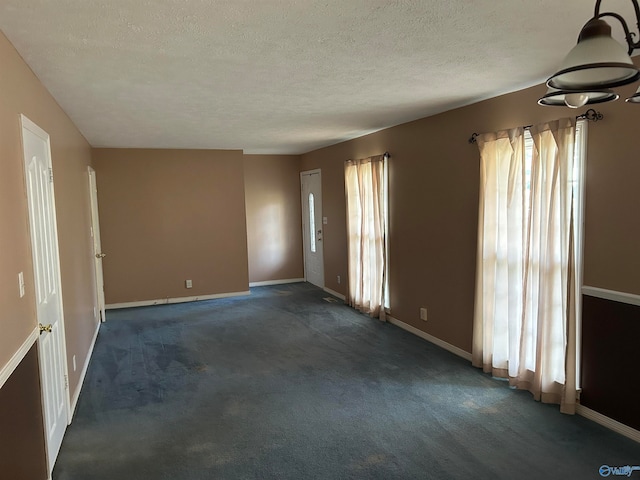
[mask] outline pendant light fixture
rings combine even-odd
[[[571,108],[579,108],[583,106],[617,100],[620,96],[610,89],[589,91],[572,91],[549,88],[546,94],[538,100],[538,104],[545,106],[567,106]]]
[[[585,105],[616,100],[619,96],[609,89],[637,82],[640,78],[640,69],[636,67],[630,57],[633,50],[640,47],[640,42],[634,42],[633,37],[624,18],[617,13],[609,12],[600,13],[601,0],[597,0],[594,17],[585,24],[580,33],[577,44],[565,58],[559,71],[552,75],[547,82],[548,92],[537,102],[541,105],[562,106],[577,108]],[[611,37],[611,27],[602,17],[612,17],[620,22],[624,31],[628,48],[626,52],[622,45]],[[631,0],[634,6],[637,22],[640,29],[640,8],[637,0]],[[626,101],[633,103],[640,103],[640,87],[637,93]]]

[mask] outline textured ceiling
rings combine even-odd
[[[592,16],[594,0],[504,0],[430,1],[386,0],[0,0],[0,28],[91,144],[100,147],[194,148],[244,149],[248,153],[301,153],[542,82],[554,71],[576,40],[580,27]],[[610,0],[602,5],[633,19],[630,1]]]

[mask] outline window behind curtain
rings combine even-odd
[[[387,231],[388,215],[388,198],[387,161],[385,156],[377,156],[358,160],[350,160],[345,163],[345,180],[347,211],[348,261],[349,269],[349,296],[348,301],[350,305],[374,317],[385,318],[385,309],[389,306],[388,291]]]
[[[561,404],[561,411],[568,413],[575,411],[575,398],[578,357],[580,287],[582,279],[582,239],[586,130],[587,122],[565,118],[533,126],[530,130],[519,128],[484,134],[477,139],[481,154],[481,178],[476,289],[476,305],[474,316],[473,364],[496,376],[509,378],[510,385],[531,391],[538,401]]]
[[[575,295],[578,300],[581,294],[583,265],[584,215],[586,162],[587,130],[588,121],[580,118],[576,123],[573,172],[570,181],[570,187],[573,196],[572,209],[574,221],[573,230],[574,260],[576,267],[576,285]],[[530,132],[527,128],[524,133],[524,146],[525,150],[524,159],[525,185],[525,212],[530,210],[531,167],[534,143]],[[578,324],[577,339],[580,339],[581,302],[577,300],[576,305]],[[576,360],[578,369],[580,365],[579,341],[576,347],[577,356]],[[580,375],[578,370],[577,377],[579,382]]]

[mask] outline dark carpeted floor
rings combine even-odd
[[[342,304],[324,301],[328,294],[306,283],[254,289],[248,297],[110,311],[101,330],[73,422],[67,431],[53,476],[53,480],[372,479],[597,479],[600,465],[640,465],[640,445],[581,417],[560,414],[558,407],[536,403],[529,393],[514,390],[471,367],[468,362],[398,328],[364,316]]]

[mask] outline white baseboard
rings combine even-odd
[[[640,443],[640,431],[635,429],[579,404],[576,407],[576,413],[635,441]],[[414,327],[387,315],[387,320],[391,323],[447,350],[469,361],[472,361],[472,354],[468,352],[426,333]]]
[[[39,329],[36,327],[29,335],[17,351],[16,351],[7,364],[0,369],[0,389],[2,387],[24,358],[37,340],[39,335]]]
[[[250,295],[250,291],[243,291],[239,292],[233,292],[218,294],[184,297],[168,298],[142,301],[118,303],[105,305],[105,309],[118,309],[135,307],[148,306],[167,304],[182,303],[207,300],[241,296]]]
[[[619,302],[633,305],[640,306],[640,295],[604,289],[596,287],[587,286],[583,286],[581,290],[583,295],[595,297]]]
[[[249,283],[249,287],[253,287],[266,286],[286,284],[303,282],[306,280],[303,278],[295,278],[291,279],[271,280],[267,281],[251,282]]]
[[[102,322],[98,321],[96,327],[90,346],[87,356],[84,363],[83,368],[80,375],[80,380],[77,387],[71,402],[71,415],[69,419],[68,418],[68,423],[71,424],[82,388],[87,372],[89,364],[93,354],[93,352],[97,338]]]
[[[346,301],[346,299],[345,295],[343,295],[337,292],[326,287],[324,287],[323,290],[328,293],[342,300],[342,301]]]
[[[576,407],[576,413],[614,431],[635,441],[640,443],[640,431],[637,430],[624,424],[582,405],[578,404]]]
[[[429,334],[397,319],[387,315],[387,320],[391,323],[430,342],[436,345],[469,361],[472,361],[472,354],[462,349]]]

